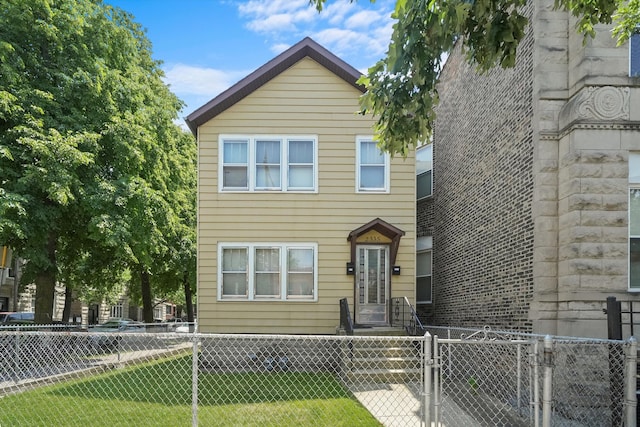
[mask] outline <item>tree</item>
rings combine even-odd
[[[475,64],[480,72],[484,72],[496,66],[514,67],[517,47],[524,35],[527,18],[519,12],[528,0],[398,0],[392,16],[396,21],[386,57],[377,62],[359,81],[367,90],[360,100],[362,113],[371,113],[378,118],[374,129],[382,149],[391,153],[406,156],[411,149],[430,138],[435,118],[434,108],[438,100],[436,87],[445,56],[460,37],[469,62]],[[587,37],[595,36],[595,25],[602,23],[610,24],[615,21],[614,35],[620,44],[624,43],[640,24],[640,0],[555,0],[555,7],[564,9],[573,14],[578,20],[576,29]],[[320,12],[326,0],[309,0]]]
[[[36,284],[36,322],[51,321],[55,286],[61,278],[80,293],[98,289],[93,295],[104,295],[117,289],[128,278],[139,283],[169,251],[164,236],[179,219],[170,203],[170,158],[181,155],[176,149],[176,138],[183,138],[173,122],[182,104],[162,81],[160,63],[152,59],[150,43],[139,25],[125,11],[91,0],[0,0],[0,196],[0,241],[5,242],[27,261],[23,278]]]

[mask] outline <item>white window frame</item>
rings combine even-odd
[[[159,304],[160,305],[155,306],[153,311],[153,315],[154,319],[159,319],[166,320],[165,311],[165,309],[163,305]]]
[[[430,153],[427,157],[429,158],[427,162],[422,163],[430,163],[423,169],[416,169],[416,201],[424,200],[433,196],[433,144],[429,143],[430,144],[423,145],[417,148],[416,155],[416,166],[418,166],[418,160],[422,153]],[[426,195],[422,197],[418,197],[418,178],[422,176],[429,173],[430,182],[430,186],[431,192]]]
[[[433,304],[433,292],[434,288],[433,283],[433,241],[432,236],[425,236],[423,237],[418,237],[416,243],[416,294],[415,298],[416,304]],[[431,292],[430,290],[431,299],[428,301],[418,301],[418,277],[431,277]],[[431,269],[430,267],[431,275],[418,276],[417,272],[418,268],[418,254],[426,253],[427,252],[431,252]]]
[[[640,287],[631,287],[631,238],[640,238],[640,235],[631,235],[631,228],[632,223],[631,214],[631,190],[640,190],[640,153],[636,153],[630,152],[629,154],[628,167],[629,171],[628,176],[628,187],[627,191],[628,211],[628,237],[627,241],[628,247],[627,264],[627,276],[628,292],[640,292]],[[637,169],[632,171],[632,162]]]
[[[318,298],[318,243],[303,242],[221,242],[218,244],[217,293],[217,301],[254,301],[263,302],[276,301],[280,302],[284,301],[289,302],[317,302]],[[313,296],[288,295],[287,273],[289,272],[288,265],[288,253],[289,249],[305,249],[313,251]],[[267,248],[278,248],[280,251],[280,264],[279,268],[280,276],[280,291],[278,296],[256,296],[256,286],[255,279],[256,275],[255,264],[255,259],[256,249],[264,249]],[[243,248],[247,249],[247,291],[246,295],[223,295],[223,273],[222,269],[223,263],[223,251],[230,248]]]
[[[110,307],[110,316],[108,317],[115,318],[124,318],[124,302],[121,300],[115,304]]]
[[[218,140],[219,153],[218,168],[218,186],[219,192],[282,192],[305,193],[318,193],[318,135],[251,135],[229,134],[220,134]],[[247,188],[234,187],[224,188],[224,145],[225,141],[247,141],[248,146],[247,173]],[[280,141],[280,185],[276,187],[258,187],[256,184],[258,162],[256,158],[256,146],[258,141]],[[289,144],[296,141],[309,141],[313,143],[312,183],[312,187],[299,187],[289,186],[289,168],[301,164],[293,164],[289,162]]]
[[[640,77],[640,66],[637,70],[633,68],[634,62],[637,64],[640,60],[639,55],[640,57],[640,28],[637,28],[635,33],[632,34],[629,38],[628,45],[629,43],[629,77]]]
[[[362,188],[361,181],[361,144],[364,142],[375,142],[373,136],[358,135],[356,138],[356,183],[355,187],[356,193],[390,193],[390,155],[386,152],[382,153],[384,157],[384,182],[383,187],[377,188]]]

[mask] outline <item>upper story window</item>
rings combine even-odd
[[[317,136],[254,136],[220,135],[220,191],[301,191],[305,192],[317,190]]]
[[[433,193],[433,181],[432,177],[433,157],[433,147],[431,143],[420,147],[416,150],[416,174],[417,186],[416,196],[418,200],[431,196]]]
[[[629,290],[640,291],[640,153],[629,153],[629,186],[628,213],[629,217],[628,221],[629,225]]]
[[[357,177],[356,188],[357,192],[389,192],[390,155],[381,151],[372,137],[357,137],[356,142],[356,155],[357,169],[356,173]]]
[[[111,306],[110,309],[110,317],[119,318],[123,318],[124,316],[124,306],[123,301],[120,301],[116,304]]]
[[[418,237],[416,244],[416,304],[426,304],[432,302],[432,258],[433,254],[432,249],[432,236],[428,236],[424,237]]]
[[[220,243],[219,248],[219,276],[218,299],[225,300],[298,300],[313,301],[317,300],[317,245],[312,243]]]
[[[630,77],[640,77],[640,33],[635,33],[630,37],[629,44],[630,48],[629,55],[630,60],[629,63],[629,73]]]

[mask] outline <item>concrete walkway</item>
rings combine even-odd
[[[420,391],[418,385],[409,386],[405,384],[362,384],[355,390],[351,390],[362,405],[386,427],[400,427],[423,426],[420,399]],[[471,427],[479,427],[483,425],[470,416],[451,399],[442,395],[440,413],[448,414],[450,419],[454,418],[455,422],[445,424],[440,420],[437,427],[456,427],[460,426]],[[435,409],[432,403],[430,410],[431,419],[435,419]],[[436,427],[436,423],[432,421],[431,427]]]

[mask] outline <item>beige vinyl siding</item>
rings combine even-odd
[[[392,296],[406,296],[414,301],[415,225],[415,175],[413,153],[406,160],[399,158],[392,159],[390,193],[358,194],[355,190],[356,168],[356,135],[371,135],[373,122],[371,118],[357,114],[359,91],[311,59],[305,58],[199,128],[199,209],[198,306],[199,326],[203,332],[288,333],[321,334],[334,333],[339,323],[339,299],[347,296],[353,310],[354,276],[345,275],[346,262],[350,261],[350,243],[346,240],[350,232],[378,217],[406,232],[400,243],[396,264],[402,266],[402,274],[391,278]],[[299,301],[217,301],[218,242],[272,243],[313,242],[318,244],[317,260],[318,296],[317,302]],[[317,169],[318,185],[316,193],[271,191],[267,192],[218,192],[218,138],[219,134],[230,135],[317,135],[318,153]]]

